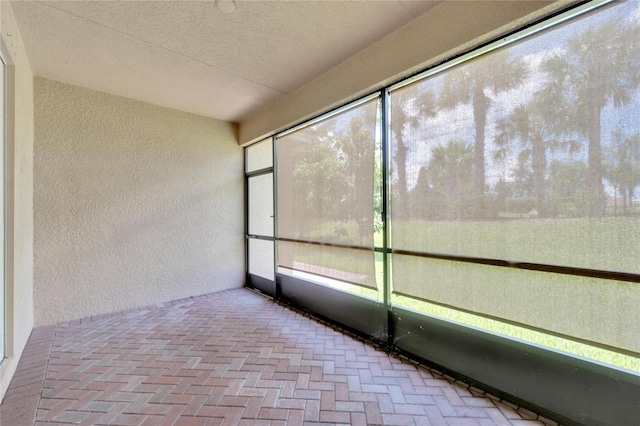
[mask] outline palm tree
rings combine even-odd
[[[588,143],[588,164],[586,180],[587,190],[593,199],[590,210],[591,216],[601,216],[604,212],[604,197],[601,136],[601,117],[603,109],[609,105],[620,107],[626,105],[632,101],[634,93],[640,84],[640,26],[634,23],[614,18],[597,25],[591,26],[583,32],[568,39],[566,50],[555,54],[542,64],[543,69],[550,75],[550,86],[559,93],[563,94],[567,110],[580,133],[586,136]]]
[[[554,98],[554,92],[543,89],[535,94],[533,99],[530,103],[516,108],[507,116],[496,121],[496,134],[494,142],[498,148],[494,154],[495,160],[504,159],[511,150],[513,141],[519,141],[524,148],[520,153],[521,159],[530,160],[532,175],[532,183],[536,201],[536,210],[540,216],[546,216],[547,211],[546,202],[545,178],[547,165],[547,151],[562,148],[568,148],[570,152],[576,152],[579,147],[576,140],[563,140],[556,138],[568,132],[569,128],[564,115],[557,110],[564,106]]]
[[[603,168],[604,175],[614,188],[614,194],[618,192],[622,195],[623,205],[623,212],[628,213],[628,209],[633,207],[633,199],[635,195],[635,190],[640,184],[640,132],[625,138],[621,131],[615,130],[612,136],[615,146],[610,147],[609,154],[609,161],[606,161]],[[617,209],[617,200],[614,196],[614,213]]]
[[[392,93],[390,97],[391,101],[390,110],[390,128],[392,133],[395,137],[396,143],[395,164],[396,162],[398,180],[397,189],[398,197],[403,198],[407,193],[407,185],[406,166],[407,154],[409,149],[405,137],[405,130],[407,126],[412,127],[417,127],[421,121],[428,117],[433,117],[436,113],[436,104],[435,97],[431,91],[427,91],[419,92],[421,86],[411,86]]]
[[[464,64],[458,68],[447,73],[442,86],[439,104],[442,108],[453,109],[460,105],[471,104],[473,108],[475,135],[473,170],[474,191],[480,198],[481,203],[485,189],[485,132],[488,113],[493,101],[490,96],[515,89],[523,83],[527,74],[526,64],[522,61],[510,58],[508,50],[501,50]]]
[[[470,190],[469,185],[471,178],[471,171],[473,160],[473,148],[465,142],[452,140],[445,145],[439,145],[434,147],[431,152],[432,156],[428,166],[428,170],[435,185],[439,186],[444,193],[446,216],[449,219],[462,219],[465,201]]]
[[[349,188],[345,202],[345,210],[343,214],[355,220],[358,225],[361,245],[372,245],[373,229],[374,195],[372,191],[375,174],[375,145],[374,141],[377,106],[373,103],[360,108],[360,114],[353,116],[348,124],[341,134],[335,136],[337,146],[345,156],[346,168],[345,173]]]
[[[322,127],[302,134],[293,153],[292,170],[292,182],[294,198],[300,202],[299,207],[294,212],[297,223],[304,224],[303,234],[295,237],[309,238],[311,234],[325,226],[326,217],[337,218],[343,217],[344,203],[344,196],[349,193],[348,183],[348,171],[341,148],[331,136],[330,128]]]

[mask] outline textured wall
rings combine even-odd
[[[235,125],[41,78],[34,78],[35,108],[35,244],[35,270],[34,297],[36,325],[48,324],[241,286],[244,280],[243,217],[243,170],[242,149],[236,144]]]
[[[33,295],[33,142],[33,75],[9,2],[0,2],[0,28],[2,35],[4,57],[9,64],[9,72],[13,74],[13,87],[7,90],[13,101],[9,98],[9,113],[7,126],[6,169],[7,177],[6,210],[6,349],[7,358],[0,367],[0,401],[8,386],[34,324]]]

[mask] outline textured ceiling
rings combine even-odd
[[[258,109],[279,99],[427,11],[440,1],[387,0],[383,1],[240,1],[233,13],[223,13],[214,1],[61,1],[11,2],[34,73],[39,76],[228,121],[239,121]]]

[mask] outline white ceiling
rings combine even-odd
[[[44,1],[12,2],[12,7],[35,75],[227,121],[238,122],[258,109],[281,98],[427,11],[440,1],[383,0],[379,1],[260,1],[236,0],[236,9],[231,13],[223,13],[214,1]]]

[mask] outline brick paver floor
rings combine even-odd
[[[0,425],[8,426],[59,424],[106,425],[307,425],[333,424],[370,425],[518,425],[553,423],[524,410],[519,410],[477,390],[452,381],[434,371],[390,354],[246,289],[237,289],[116,314],[106,315],[34,330],[0,411]]]

